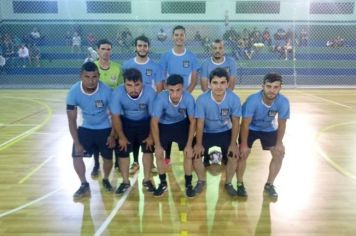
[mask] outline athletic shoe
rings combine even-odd
[[[234,189],[232,184],[230,183],[224,185],[225,189],[230,196],[237,196],[237,191]]]
[[[201,193],[203,190],[205,186],[206,182],[207,181],[202,180],[198,180],[198,181],[195,187],[194,188],[194,192],[197,194]]]
[[[91,176],[94,178],[98,177],[99,173],[99,171],[100,171],[98,166],[94,166],[92,172],[91,171]]]
[[[278,194],[275,189],[274,185],[267,183],[266,183],[264,188],[264,192],[270,196],[268,197],[274,198],[278,198]]]
[[[115,193],[118,194],[122,194],[127,191],[130,187],[131,186],[130,183],[121,183],[119,187],[117,189]]]
[[[143,184],[142,182],[144,189],[145,187],[146,191],[150,192],[154,192],[156,190],[155,187],[151,181],[152,180],[147,180],[149,181],[143,181]]]
[[[195,192],[193,189],[192,185],[188,185],[187,187],[186,185],[186,195],[188,198],[192,198],[195,197],[196,193]]]
[[[82,183],[79,189],[74,193],[73,197],[76,199],[78,199],[85,196],[90,195],[90,188],[89,183]]]
[[[131,168],[130,166],[129,173],[131,174],[135,174],[139,169],[140,168],[138,163],[137,162],[133,162],[135,163],[132,163]]]
[[[167,190],[168,186],[167,187],[167,183],[160,183],[157,189],[155,190],[153,194],[155,197],[159,197],[163,195]]]
[[[242,181],[242,183],[238,183],[237,186],[237,196],[242,197],[247,197],[248,195],[243,183]]]
[[[105,190],[109,192],[112,192],[113,190],[113,188],[108,179],[103,179],[102,182],[102,184]]]

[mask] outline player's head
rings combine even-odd
[[[95,90],[97,87],[99,80],[99,72],[98,68],[96,64],[92,62],[87,62],[82,65],[80,73],[80,77],[82,82],[82,86],[84,90],[85,91],[90,93],[91,92],[95,91]]]
[[[97,43],[97,51],[100,59],[107,60],[109,60],[112,52],[112,44],[109,40],[105,39],[100,39]]]
[[[125,89],[128,95],[133,98],[137,98],[140,94],[142,90],[143,84],[142,79],[142,75],[140,71],[134,68],[130,68],[126,70],[125,70],[123,75],[124,79],[124,83]]]
[[[170,100],[175,104],[179,103],[180,100],[182,96],[184,89],[184,85],[183,87],[184,81],[184,80],[182,76],[175,74],[173,74],[169,76],[166,81],[167,89],[169,93]]]
[[[219,39],[216,39],[212,44],[212,55],[215,60],[220,60],[223,56],[224,58],[225,53],[224,48],[224,41]]]
[[[172,33],[172,38],[174,42],[175,46],[184,46],[185,40],[185,28],[183,26],[179,25],[178,25],[174,27]]]
[[[262,87],[263,91],[264,98],[268,100],[274,100],[280,91],[282,86],[283,80],[282,82],[282,77],[280,74],[276,73],[269,73],[264,76],[263,83]]]
[[[213,96],[224,96],[226,91],[228,87],[229,75],[227,71],[223,68],[218,67],[212,71],[209,76],[210,86]]]
[[[148,55],[150,42],[149,43],[149,39],[146,36],[142,35],[136,38],[135,39],[135,51],[138,56],[144,58]]]

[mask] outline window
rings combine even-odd
[[[44,14],[46,13],[51,14],[57,14],[58,12],[58,5],[57,1],[13,1],[13,12],[16,13],[26,13],[35,14],[39,13]]]
[[[236,2],[236,13],[239,14],[279,14],[280,12],[280,2],[278,1],[245,1],[241,2]]]
[[[87,13],[115,13],[126,14],[130,14],[132,10],[131,7],[131,2],[127,1],[115,2],[117,1],[87,1]]]
[[[185,1],[173,2],[169,1],[171,2],[161,2],[161,13],[166,14],[204,14],[206,11],[206,2],[202,1],[196,2]]]

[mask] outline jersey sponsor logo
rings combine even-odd
[[[268,111],[268,116],[271,117],[275,117],[277,113],[277,111],[271,110]]]
[[[152,69],[146,69],[146,76],[152,76],[153,72]]]
[[[139,105],[139,109],[142,110],[146,110],[147,108],[147,104],[143,103],[140,103]]]
[[[183,63],[183,68],[189,68],[190,66],[190,61],[184,60]]]
[[[229,109],[227,108],[222,108],[220,112],[221,116],[228,116],[229,114]]]
[[[95,103],[96,107],[99,108],[103,108],[104,107],[104,103],[103,100],[96,100]]]
[[[180,114],[186,114],[187,109],[185,108],[179,108],[178,111]]]

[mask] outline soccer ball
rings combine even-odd
[[[209,160],[210,164],[221,164],[222,158],[222,153],[219,151],[213,151],[209,153]]]

